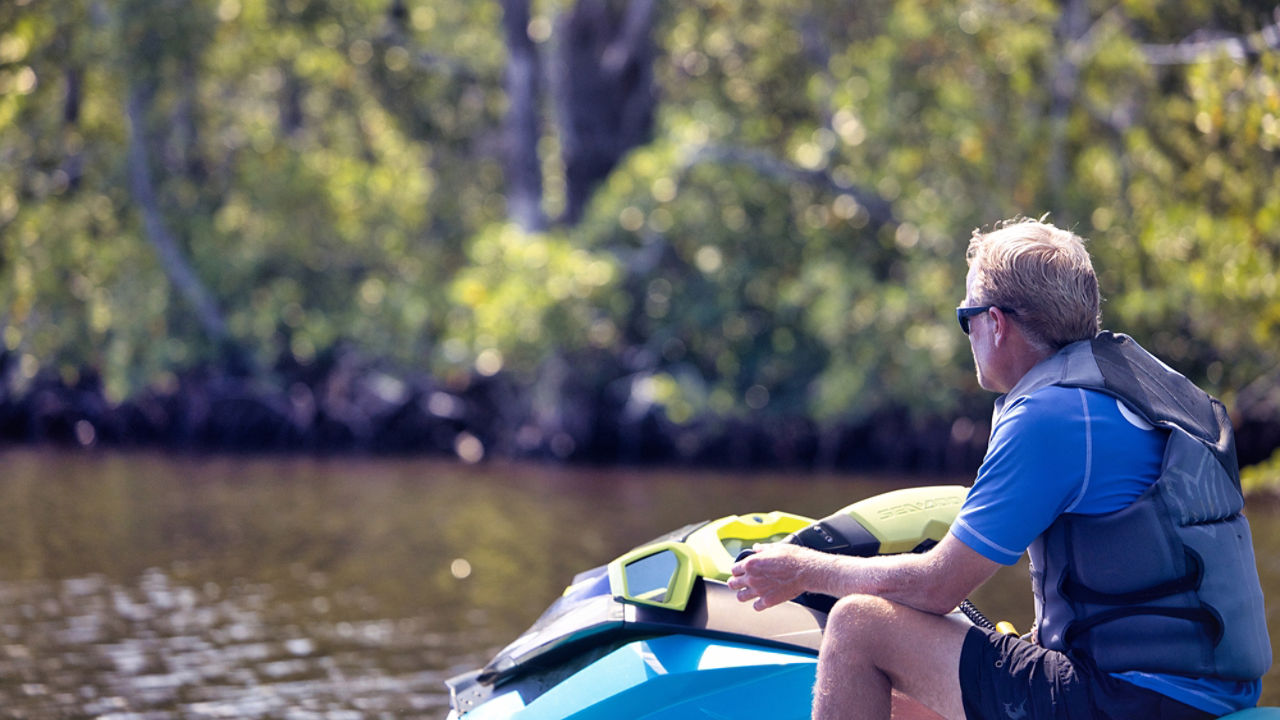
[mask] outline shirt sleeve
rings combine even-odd
[[[1004,565],[1014,564],[1031,543],[1062,513],[1070,510],[1084,494],[1091,464],[1086,390],[1054,386],[1014,400],[1000,416],[993,431],[983,463],[950,533],[984,557]]]

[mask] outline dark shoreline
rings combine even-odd
[[[115,405],[107,400],[97,374],[82,370],[70,384],[58,372],[41,371],[17,392],[10,362],[0,361],[0,444],[73,447],[142,448],[181,452],[282,453],[321,455],[388,455],[456,457],[469,462],[497,459],[626,466],[679,466],[711,468],[967,474],[977,469],[985,450],[988,421],[975,409],[970,419],[913,417],[904,410],[884,410],[854,422],[825,427],[808,418],[762,413],[750,418],[699,417],[682,424],[672,423],[658,407],[637,411],[620,398],[584,387],[561,389],[553,416],[536,411],[535,389],[501,374],[490,377],[475,375],[445,385],[430,377],[402,377],[340,354],[323,363],[277,367],[269,376],[273,382],[208,366],[180,374],[172,389],[145,391]],[[1238,454],[1243,466],[1264,460],[1280,445],[1280,421],[1237,421]]]

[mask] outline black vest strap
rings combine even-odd
[[[1061,585],[1063,596],[1070,601],[1113,606],[1143,604],[1182,593],[1191,592],[1199,589],[1204,576],[1204,563],[1196,553],[1184,546],[1187,570],[1183,576],[1149,587],[1125,593],[1107,593],[1093,589],[1078,580],[1074,572],[1069,569],[1064,578]],[[1132,608],[1132,614],[1141,614],[1146,613],[1153,608]]]
[[[1187,620],[1194,623],[1206,633],[1211,645],[1217,645],[1223,638],[1225,630],[1222,618],[1210,608],[1204,605],[1198,607],[1186,608],[1169,607],[1118,608],[1094,614],[1086,618],[1072,621],[1064,631],[1064,642],[1068,648],[1073,647],[1080,636],[1096,627],[1106,623],[1139,615],[1152,615]]]

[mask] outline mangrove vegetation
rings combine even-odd
[[[1105,294],[1104,326],[1127,333],[1227,403],[1237,424],[1242,463],[1262,463],[1280,446],[1280,15],[1273,2],[924,0],[9,0],[0,4],[0,437],[8,441],[313,451],[438,452],[462,457],[957,470],[980,460],[992,398],[977,387],[967,343],[950,312],[963,296],[964,249],[971,230],[1014,215],[1043,216],[1088,238]]]

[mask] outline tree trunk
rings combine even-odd
[[[1070,220],[1066,215],[1065,191],[1069,184],[1067,161],[1067,133],[1069,117],[1079,84],[1081,56],[1080,41],[1087,31],[1089,24],[1088,3],[1084,0],[1064,0],[1061,13],[1055,31],[1058,46],[1056,66],[1050,79],[1049,142],[1047,165],[1047,187],[1056,222],[1065,223]]]
[[[653,75],[654,48],[651,36],[655,10],[655,0],[579,0],[559,21],[557,62],[553,72],[566,180],[566,205],[562,222],[572,225],[579,221],[594,190],[630,150],[650,140],[657,101]]]
[[[509,105],[505,122],[504,137],[506,168],[506,193],[508,217],[526,231],[541,231],[547,228],[547,219],[542,208],[543,189],[538,150],[540,135],[539,110],[541,69],[536,45],[528,34],[530,15],[529,0],[503,0],[503,24],[508,54],[505,85]]]
[[[66,175],[68,188],[74,190],[79,187],[83,174],[84,163],[82,144],[69,141],[73,134],[79,134],[83,85],[83,71],[79,65],[72,65],[64,70],[65,90],[63,109],[64,143],[66,155],[60,167]]]

